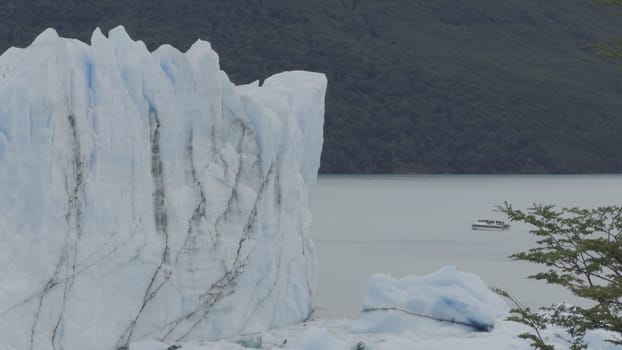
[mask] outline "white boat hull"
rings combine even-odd
[[[497,231],[502,231],[510,229],[510,225],[503,221],[497,220],[481,219],[483,220],[479,220],[472,224],[472,230]]]
[[[478,227],[472,226],[472,230],[491,231],[506,231],[510,229],[510,227],[502,227],[504,228],[498,227]]]

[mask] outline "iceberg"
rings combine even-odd
[[[121,26],[105,35],[95,29],[90,44],[59,37],[53,29],[44,30],[27,49],[11,48],[0,56],[0,187],[0,267],[0,349],[128,349],[132,343],[153,341],[170,344],[214,340],[296,323],[307,319],[313,311],[315,257],[308,233],[311,218],[309,204],[320,161],[326,79],[323,74],[297,71],[277,74],[263,81],[236,87],[220,69],[218,56],[206,41],[197,41],[185,54],[166,44],[151,53],[142,42],[132,40]]]
[[[495,323],[508,315],[509,308],[505,300],[495,293],[476,275],[458,270],[452,266],[447,266],[433,273],[421,277],[412,275],[398,279],[382,274],[376,274],[369,277],[367,291],[360,317],[352,323],[352,330],[356,332],[399,332],[406,331],[442,333],[450,332],[490,332],[494,327]]]

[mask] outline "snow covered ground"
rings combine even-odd
[[[477,350],[486,349],[531,349],[526,342],[516,337],[517,328],[515,324],[507,322],[500,322],[492,333],[473,333],[455,332],[439,333],[433,331],[429,333],[415,330],[392,333],[364,333],[352,332],[351,327],[352,320],[343,319],[341,320],[317,320],[286,328],[234,339],[227,341],[211,342],[200,344],[182,344],[181,350],[237,350],[250,348],[273,349],[328,350],[346,350],[359,348],[364,349],[389,350],[416,349],[428,350],[445,349]],[[167,350],[170,345],[154,342],[133,343],[130,350]]]
[[[306,322],[295,326],[214,342],[207,342],[199,344],[178,344],[180,350],[231,350],[254,349],[328,350],[345,350],[362,349],[385,350],[485,350],[527,350],[532,348],[527,341],[518,338],[518,334],[528,331],[527,327],[517,323],[500,320],[496,322],[495,329],[490,332],[440,332],[433,330],[423,331],[415,329],[398,332],[365,333],[353,332],[351,328],[353,320],[345,319],[326,319]],[[618,350],[622,348],[604,342],[607,334],[603,332],[594,332],[588,336],[590,343],[590,350]],[[132,343],[129,350],[161,350],[174,349],[174,346],[157,342]],[[546,332],[547,339],[559,349],[568,349],[568,345],[553,332]]]

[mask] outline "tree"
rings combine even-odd
[[[616,5],[621,6],[622,4],[622,0],[594,0],[595,3],[599,4]]]
[[[507,203],[499,209],[511,220],[529,224],[534,227],[529,232],[538,237],[537,246],[528,251],[512,254],[511,259],[526,261],[547,266],[548,270],[528,277],[564,287],[575,295],[593,301],[593,307],[583,307],[560,304],[540,308],[540,312],[533,312],[517,303],[511,319],[526,324],[536,332],[520,335],[532,341],[534,348],[548,350],[553,349],[551,345],[546,344],[540,334],[540,330],[548,325],[559,326],[565,329],[571,337],[569,341],[572,350],[587,348],[583,338],[588,330],[603,329],[613,332],[616,336],[608,341],[617,344],[622,344],[622,206],[610,206],[593,209],[565,208],[557,211],[553,205],[535,205],[526,212],[514,209]]]
[[[613,59],[622,59],[622,39],[618,40],[613,40],[602,43],[598,45],[601,55]],[[595,3],[599,4],[619,6],[622,6],[622,0],[594,0]]]

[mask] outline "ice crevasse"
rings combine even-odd
[[[197,41],[185,54],[166,44],[151,53],[141,41],[133,41],[121,26],[104,35],[96,29],[89,44],[59,37],[55,31],[48,28],[26,49],[11,48],[0,56],[0,264],[0,345],[10,349],[123,349],[135,341],[150,339],[170,343],[222,338],[300,322],[312,313],[315,259],[308,231],[310,222],[309,201],[316,180],[321,151],[326,77],[320,73],[288,72],[275,75],[262,82],[236,87],[220,69],[218,57],[206,41]]]

